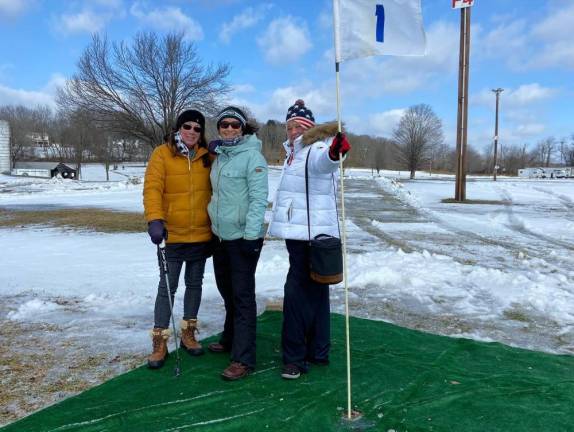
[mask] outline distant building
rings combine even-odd
[[[12,171],[12,175],[21,176],[51,178],[59,175],[63,178],[68,179],[77,179],[77,171],[68,166],[63,163],[53,162],[16,162],[16,166]]]
[[[522,178],[565,178],[573,176],[573,171],[572,167],[533,167],[531,168],[524,168],[518,170],[518,176]]]
[[[9,173],[11,165],[10,150],[10,127],[8,122],[0,119],[0,173]]]

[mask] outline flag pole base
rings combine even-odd
[[[357,410],[351,410],[351,414],[349,417],[348,412],[348,411],[344,410],[342,416],[342,420],[346,422],[354,422],[360,420],[363,416],[361,412]]]

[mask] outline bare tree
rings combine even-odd
[[[440,145],[444,140],[441,121],[429,105],[423,104],[411,106],[403,116],[393,134],[394,140],[398,146],[400,159],[407,167],[410,171],[410,178],[414,180],[416,170],[420,168],[425,161],[429,156],[428,152],[435,146]]]
[[[545,166],[549,168],[552,156],[556,149],[556,141],[554,137],[548,137],[538,142],[534,150],[534,155],[537,163]]]
[[[574,167],[574,134],[572,134],[570,144],[565,147],[564,156],[564,160],[566,165],[572,167]]]
[[[83,53],[78,64],[78,72],[57,95],[60,107],[90,113],[98,124],[112,132],[143,140],[152,147],[162,142],[163,136],[171,130],[179,113],[185,109],[193,107],[207,114],[215,114],[220,100],[230,89],[226,81],[231,68],[226,64],[203,66],[194,44],[185,40],[183,33],[174,33],[161,37],[152,32],[136,34],[131,46],[124,43],[109,43],[105,36],[94,35],[90,44]]]
[[[268,120],[259,130],[257,134],[263,143],[263,154],[269,163],[279,165],[283,162],[285,155],[285,151],[282,144],[286,139],[286,133],[285,124],[274,120]]]
[[[39,106],[35,108],[29,108],[22,106],[7,105],[0,107],[0,118],[6,120],[10,125],[11,134],[10,139],[10,155],[12,168],[14,168],[17,161],[27,158],[33,157],[34,134],[39,134],[43,137],[46,133],[46,129],[51,115],[51,110],[47,107],[43,106]]]

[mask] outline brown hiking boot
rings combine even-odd
[[[169,329],[154,328],[151,332],[153,346],[153,350],[152,354],[148,358],[148,367],[152,369],[157,369],[162,367],[168,355],[167,341],[171,333]]]
[[[221,375],[224,380],[232,381],[240,379],[245,377],[252,372],[252,369],[245,365],[239,362],[232,362],[223,372]]]
[[[218,342],[213,342],[208,345],[208,349],[212,352],[217,353],[230,352],[230,349],[224,345]]]
[[[202,346],[196,339],[194,334],[199,332],[197,323],[198,324],[196,319],[190,319],[188,320],[181,320],[181,338],[180,347],[186,350],[190,355],[194,356],[198,356],[204,354],[204,351]]]

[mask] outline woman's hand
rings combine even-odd
[[[329,156],[332,161],[339,160],[339,156],[340,152],[343,156],[352,148],[344,133],[338,132],[334,138],[329,149]]]
[[[148,233],[151,239],[152,243],[159,245],[164,239],[167,240],[168,234],[167,229],[166,229],[162,220],[151,220],[148,225]]]

